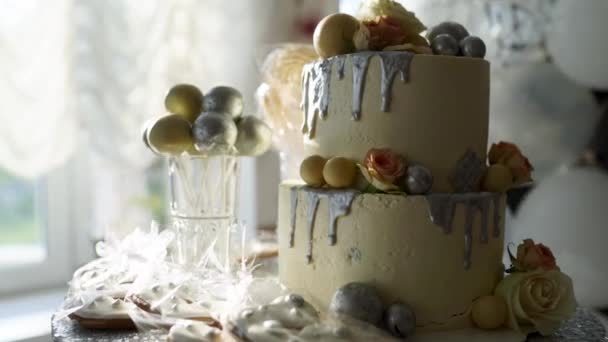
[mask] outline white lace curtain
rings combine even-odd
[[[294,18],[307,5],[297,0],[232,0],[155,0],[137,1],[115,0],[3,0],[0,16],[0,167],[20,176],[31,178],[41,175],[62,163],[83,146],[119,163],[133,167],[145,167],[151,160],[151,155],[145,151],[140,139],[140,125],[148,117],[162,113],[164,92],[172,83],[191,82],[205,89],[218,84],[236,86],[248,96],[248,110],[253,112],[255,108],[251,97],[257,82],[256,56],[264,45],[287,40],[294,35]],[[318,0],[312,8],[323,7],[326,1]]]

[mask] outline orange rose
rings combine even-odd
[[[362,22],[366,26],[370,33],[368,45],[368,50],[382,50],[388,46],[399,45],[404,43],[407,36],[400,24],[399,21],[387,16],[379,16],[374,20]]]
[[[531,173],[534,169],[528,159],[524,156],[516,145],[508,142],[500,142],[497,144],[492,144],[488,156],[489,162],[491,165],[496,164],[504,165],[510,169],[514,179],[513,180],[515,184],[519,184],[530,181],[532,180]]]
[[[514,266],[517,271],[534,271],[540,269],[547,271],[554,270],[559,270],[556,264],[556,260],[551,250],[543,244],[537,244],[531,239],[526,239],[517,247],[517,256],[513,262]]]
[[[363,164],[372,177],[377,178],[387,183],[393,184],[406,173],[406,164],[404,158],[389,149],[370,149],[365,157]]]

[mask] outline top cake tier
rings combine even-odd
[[[489,99],[489,63],[483,59],[430,55],[417,55],[407,52],[385,51],[366,51],[332,57],[306,65],[303,71],[303,87],[302,104],[304,115],[302,130],[305,136],[305,144],[308,155],[317,154],[325,157],[340,156],[362,161],[371,148],[389,148],[406,157],[410,162],[426,166],[434,176],[433,192],[454,192],[450,179],[458,162],[469,149],[485,160],[488,141]]]

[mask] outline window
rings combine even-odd
[[[0,221],[0,267],[9,267],[15,265],[36,263],[42,261],[45,257],[46,251],[44,241],[43,230],[41,225],[45,220],[41,208],[44,204],[40,203],[40,193],[44,186],[45,179],[41,178],[33,181],[20,179],[9,173],[9,171],[0,169],[0,217],[3,217]]]
[[[66,186],[66,167],[51,172],[44,176],[34,180],[26,180],[18,178],[3,170],[0,174],[0,276],[3,280],[0,284],[0,294],[19,292],[64,284],[69,274],[75,254],[65,246],[65,241],[70,240],[69,228],[70,218],[69,208],[65,205],[69,190]]]

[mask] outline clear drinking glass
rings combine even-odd
[[[231,155],[201,156],[184,154],[180,156],[173,157],[169,160],[170,216],[170,226],[174,231],[176,236],[175,245],[172,252],[174,262],[184,265],[198,265],[204,262],[209,262],[222,267],[229,267],[231,231],[236,226],[235,217],[239,171],[239,158]]]

